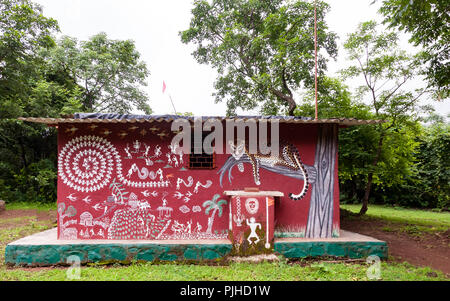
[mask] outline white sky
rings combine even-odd
[[[225,103],[215,104],[212,95],[214,89],[213,85],[216,75],[215,71],[208,66],[198,64],[191,55],[194,46],[182,44],[178,32],[188,28],[191,16],[192,0],[186,0],[126,0],[33,0],[43,6],[45,16],[54,18],[58,21],[62,34],[71,36],[81,40],[85,40],[101,31],[106,32],[110,39],[130,39],[135,41],[137,49],[150,70],[147,91],[154,114],[172,114],[173,110],[168,95],[171,95],[178,112],[191,112],[195,115],[224,115],[226,108]],[[377,13],[377,6],[369,4],[374,0],[325,0],[331,5],[331,10],[327,17],[327,22],[331,30],[337,33],[340,38],[338,42],[340,49],[338,62],[329,62],[330,75],[342,67],[346,56],[341,46],[348,34],[354,31],[360,22],[374,19],[381,20]],[[448,103],[434,104],[441,116],[450,113],[450,104]],[[166,93],[162,94],[162,85],[163,79],[167,86]],[[257,113],[255,112],[238,112],[242,113]]]

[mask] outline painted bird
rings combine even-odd
[[[154,197],[158,196],[158,192],[155,191],[151,192],[151,193],[146,190],[144,192],[140,192],[146,197],[152,196]]]
[[[79,129],[73,126],[70,128],[65,130],[65,132],[71,132],[72,135]]]
[[[167,133],[163,132],[162,133],[158,133],[157,136],[158,136],[162,139],[167,136],[168,136]]]
[[[139,133],[143,136],[145,136],[147,133],[148,132],[144,129],[142,129]]]
[[[106,129],[102,132],[101,133],[101,134],[107,136],[112,133],[112,132],[107,129]]]
[[[72,193],[68,196],[67,197],[68,199],[73,202],[77,200],[77,197],[73,196],[73,193]]]
[[[117,135],[122,139],[128,135],[128,133],[124,132],[122,132]]]
[[[86,204],[90,204],[90,203],[92,200],[91,201],[90,196],[88,196],[83,199],[83,200]]]
[[[101,204],[99,203],[91,207],[97,211],[101,210],[103,208]]]

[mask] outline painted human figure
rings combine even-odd
[[[199,223],[198,221],[197,224],[195,228],[194,227],[194,232],[199,233],[201,232],[202,227]]]
[[[158,145],[157,145],[154,151],[154,157],[158,157],[160,156],[162,152],[161,151],[161,147]]]
[[[250,224],[248,219],[246,219],[246,222],[247,224],[250,228],[251,232],[247,239],[249,242],[249,244],[252,244],[253,242],[251,239],[252,238],[256,238],[256,240],[254,242],[256,245],[260,240],[260,239],[257,234],[256,231],[257,228],[261,229],[261,224],[255,222],[255,218],[253,217],[250,218]]]
[[[141,144],[137,139],[134,143],[133,141],[133,146],[135,150],[134,153],[138,153],[140,149],[141,145]]]
[[[132,154],[131,156],[129,145],[127,143],[127,147],[124,149],[127,155],[126,159],[130,159],[132,158]]]
[[[148,157],[149,155],[150,150],[150,146],[149,146],[145,144],[144,143],[145,148],[144,155],[144,157]]]

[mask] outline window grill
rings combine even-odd
[[[188,165],[188,169],[212,169],[216,168],[215,153],[213,149],[207,150],[203,150],[203,143],[204,139],[210,132],[203,132],[201,145],[200,143],[195,143],[194,139],[194,135],[192,132],[191,149],[191,153],[189,154]],[[195,153],[195,151],[200,152],[202,153]]]

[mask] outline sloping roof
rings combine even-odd
[[[282,116],[231,116],[227,117],[223,116],[197,116],[163,115],[140,115],[124,114],[102,113],[77,113],[68,118],[51,118],[29,117],[20,117],[19,120],[50,125],[56,125],[66,123],[132,123],[155,122],[171,122],[177,119],[184,119],[192,121],[196,118],[202,118],[202,120],[212,119],[225,120],[262,120],[277,120],[281,123],[336,124],[348,126],[354,125],[371,124],[377,124],[385,122],[381,120],[360,120],[352,118],[335,118],[317,119],[306,117]]]

